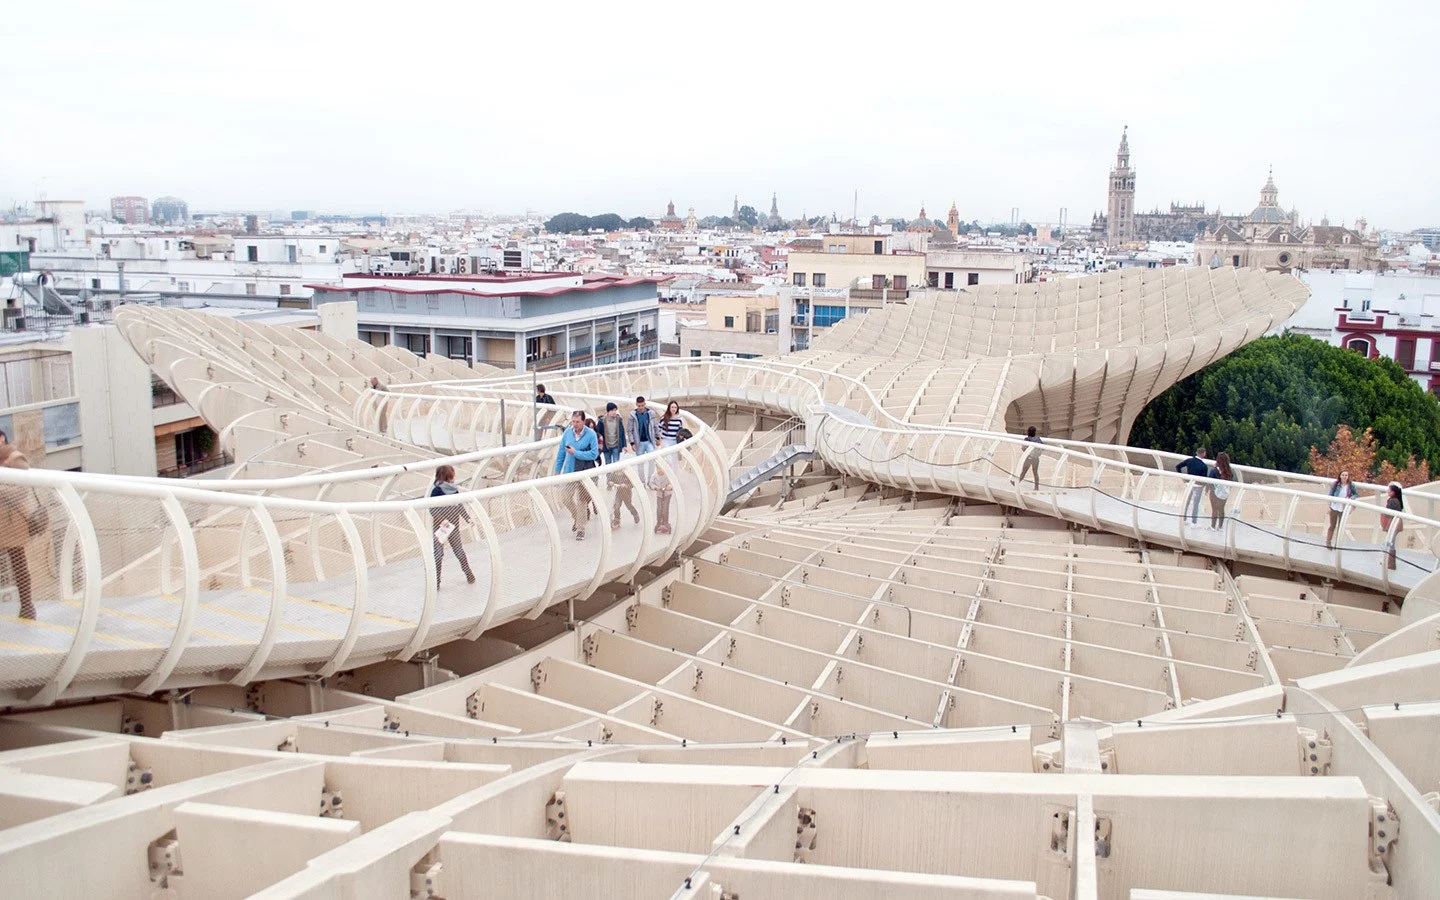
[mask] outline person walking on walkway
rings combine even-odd
[[[618,462],[627,442],[626,425],[619,414],[617,403],[608,402],[605,414],[600,420],[601,424],[598,435],[604,459],[606,465]]]
[[[0,489],[0,547],[7,553],[20,604],[20,619],[36,620],[27,550],[28,544],[41,533],[48,529],[48,513],[33,489],[11,485]],[[0,466],[17,469],[30,469],[27,458],[16,446],[8,442],[8,436],[0,431]]]
[[[565,474],[594,468],[600,453],[595,432],[586,426],[583,410],[574,410],[571,417],[571,427],[564,430],[558,450],[554,470],[554,474]],[[572,530],[577,541],[584,539],[590,511],[590,499],[581,481],[576,480],[560,489],[567,494],[564,501],[572,516]]]
[[[648,480],[649,485],[656,495],[656,508],[657,516],[655,534],[672,534],[672,525],[670,521],[670,507],[674,492],[674,485],[662,467],[658,467]],[[686,429],[681,429],[676,434],[675,443],[682,443],[693,435]],[[671,457],[672,466],[679,457]]]
[[[661,448],[673,446],[678,442],[677,438],[679,431],[684,427],[680,412],[680,406],[677,401],[672,401],[667,405],[665,413],[660,419],[659,428],[661,438],[660,443]]]
[[[1329,495],[1332,499],[1329,505],[1326,543],[1327,549],[1334,550],[1334,541],[1336,532],[1345,507],[1343,500],[1352,500],[1356,498],[1358,493],[1352,481],[1349,471],[1342,471],[1331,487]]]
[[[1233,474],[1227,452],[1220,452],[1217,456],[1215,464],[1208,472],[1208,477],[1217,481],[1209,487],[1211,517],[1210,526],[1212,530],[1221,530],[1225,523],[1225,509],[1230,490],[1229,482],[1233,480]]]
[[[1039,446],[1043,444],[1043,440],[1037,436],[1037,429],[1031,425],[1027,430],[1027,435],[1023,440],[1027,443],[1035,445],[1026,450],[1019,474],[1015,480],[1022,483],[1027,472],[1031,473],[1033,486],[1036,491],[1039,487],[1038,478],[1038,467],[1042,451]]]
[[[1386,515],[1380,515],[1380,526],[1386,537],[1385,546],[1387,561],[1387,568],[1391,570],[1396,569],[1396,548],[1400,533],[1403,527],[1403,519]],[[1404,512],[1403,489],[1399,482],[1391,481],[1388,486],[1387,496],[1385,507],[1388,511]],[[1394,527],[1394,535],[1389,532],[1393,521]]]
[[[460,533],[460,522],[470,523],[472,520],[462,505],[458,504],[432,507],[431,511],[434,534],[434,553],[437,591],[440,587],[444,545],[448,544],[460,564],[469,584],[474,584],[476,579],[470,566]],[[435,471],[435,481],[428,496],[435,497],[451,496],[459,493],[455,483],[456,471],[452,465],[441,465]]]
[[[637,396],[634,410],[624,419],[628,445],[636,455],[642,455],[654,451],[659,437],[659,417],[653,409],[648,407],[645,396]],[[648,479],[653,471],[653,465],[647,463],[643,468],[643,477]]]
[[[1182,523],[1187,516],[1192,524],[1198,524],[1199,520],[1201,499],[1206,487],[1192,481],[1189,485],[1182,513]],[[1199,477],[1204,477],[1210,469],[1204,461],[1207,451],[1203,447],[1196,450],[1194,455],[1185,459],[1175,467],[1177,472]]]
[[[615,489],[615,497],[612,506],[612,514],[610,524],[611,530],[619,530],[622,506],[630,511],[637,525],[641,520],[633,501],[633,483],[629,476],[624,471],[610,473],[607,477],[607,485]]]
[[[387,434],[388,430],[389,406],[389,399],[384,399],[378,405],[378,431],[382,434]],[[383,384],[377,376],[372,376],[369,380],[369,389],[383,393],[388,392],[388,388]]]

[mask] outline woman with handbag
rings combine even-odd
[[[20,618],[33,620],[37,618],[31,589],[31,579],[26,549],[31,540],[49,529],[48,512],[34,490],[15,486],[0,487],[0,546],[7,554],[20,601]],[[8,440],[0,444],[0,466],[17,469],[29,469],[28,459]]]
[[[431,507],[432,523],[435,529],[433,549],[434,553],[437,591],[440,587],[444,545],[448,544],[459,562],[469,584],[474,584],[476,580],[463,545],[460,529],[461,522],[470,523],[472,519],[461,504]],[[456,470],[452,465],[441,465],[435,471],[435,481],[428,496],[433,497],[453,496],[459,492],[455,484]]]
[[[600,452],[596,433],[586,425],[584,411],[576,410],[572,412],[571,427],[563,431],[555,463],[554,474],[565,474],[594,468]],[[577,480],[561,489],[567,493],[565,503],[572,515],[572,530],[577,541],[585,539],[585,528],[588,523],[590,511],[590,499],[581,482]]]
[[[1207,477],[1218,482],[1211,485],[1209,490],[1210,498],[1211,519],[1210,526],[1212,530],[1222,530],[1225,522],[1225,509],[1230,489],[1228,482],[1234,480],[1228,453],[1222,451],[1217,457],[1214,466],[1210,468]]]
[[[1396,567],[1396,546],[1404,521],[1396,517],[1382,514],[1379,519],[1381,529],[1386,539],[1384,544],[1387,561],[1387,568],[1393,571]],[[1385,508],[1390,511],[1397,512],[1404,512],[1403,489],[1399,482],[1391,481],[1388,486]],[[1390,529],[1393,521],[1395,531],[1394,535],[1390,535]]]

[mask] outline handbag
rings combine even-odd
[[[1224,500],[1228,498],[1229,492],[1229,486],[1221,484],[1213,486],[1212,491],[1215,497],[1220,500]]]
[[[582,471],[591,469],[596,467],[597,461],[595,460],[581,460],[577,458],[574,460],[573,467],[573,471]]]
[[[35,498],[37,506],[27,517],[26,521],[28,536],[35,537],[48,530],[50,522],[48,510],[36,494]]]

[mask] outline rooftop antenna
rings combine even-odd
[[[858,187],[854,193],[854,197],[852,211],[852,221],[851,219],[852,226],[858,226]]]

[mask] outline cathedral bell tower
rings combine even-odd
[[[1123,131],[1117,154],[1115,167],[1111,170],[1108,188],[1106,243],[1112,248],[1135,240],[1134,207],[1135,173],[1130,166],[1130,156],[1128,144],[1128,125]]]

